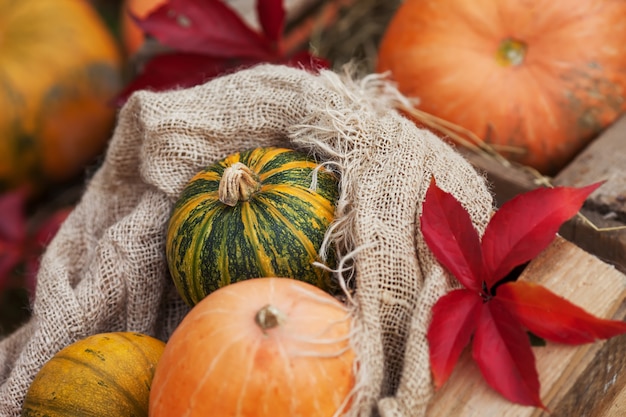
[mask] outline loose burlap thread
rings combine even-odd
[[[161,93],[139,92],[133,95],[121,111],[103,163],[89,182],[81,199],[43,255],[30,321],[0,342],[0,416],[17,417],[28,386],[42,365],[55,353],[72,342],[95,333],[113,331],[139,331],[166,341],[188,310],[171,283],[164,254],[166,225],[173,205],[188,180],[202,168],[234,152],[261,146],[284,146],[304,151],[341,173],[340,192],[335,221],[327,234],[327,242],[335,247],[339,261],[334,277],[357,290],[347,296],[354,324],[351,340],[358,359],[357,380],[348,416],[423,417],[433,393],[426,334],[431,308],[438,298],[456,284],[428,250],[418,227],[422,203],[432,176],[467,209],[477,229],[482,232],[492,211],[492,199],[484,180],[458,153],[429,131],[420,129],[393,109],[398,102],[406,100],[383,75],[375,74],[356,79],[349,74],[323,70],[316,74],[284,66],[262,65],[209,81],[197,87]]]

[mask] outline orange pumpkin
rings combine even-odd
[[[546,174],[555,174],[605,127],[612,122],[625,110],[626,76],[626,2],[609,0],[581,0],[571,1],[549,0],[406,0],[389,23],[380,45],[377,68],[379,72],[390,71],[404,95],[419,98],[419,109],[468,129],[493,146],[509,159],[533,167]]]
[[[154,9],[163,4],[167,3],[168,0],[125,0],[122,7],[121,24],[122,39],[127,53],[128,55],[132,55],[137,52],[142,45],[145,39],[144,33],[137,25],[131,17],[131,14],[140,18],[144,18]]]
[[[28,184],[37,186],[45,183],[65,181],[80,173],[104,148],[114,122],[116,109],[109,104],[121,85],[121,60],[116,41],[88,1],[68,0],[0,0],[0,110],[0,190]]]
[[[195,416],[286,417],[306,416],[331,417],[336,411],[348,406],[350,393],[354,383],[354,355],[349,345],[350,317],[340,302],[311,284],[288,278],[257,278],[225,286],[208,295],[189,312],[171,336],[159,361],[151,387],[149,417]]]

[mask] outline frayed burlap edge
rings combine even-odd
[[[341,173],[341,195],[337,208],[337,219],[327,234],[327,245],[335,245],[340,259],[335,276],[345,285],[349,308],[354,318],[352,341],[358,359],[356,367],[357,381],[347,416],[422,417],[433,394],[425,332],[433,303],[454,284],[427,248],[419,231],[420,206],[431,177],[435,176],[439,186],[453,194],[466,207],[479,231],[484,228],[493,207],[485,182],[460,155],[433,134],[420,129],[393,109],[406,100],[383,75],[374,74],[357,80],[347,73],[322,72],[318,75],[282,66],[262,65],[190,89],[162,93],[137,92],[123,108],[103,166],[88,185],[86,193],[45,254],[31,322],[0,343],[0,357],[3,361],[0,390],[0,411],[9,416],[19,416],[19,403],[35,373],[56,350],[91,333],[116,330],[140,331],[166,339],[187,310],[176,297],[166,272],[162,250],[168,212],[189,178],[205,166],[234,152],[257,146],[290,146],[307,152]],[[55,309],[64,312],[53,295],[62,286],[67,293],[60,301],[74,303],[83,316],[62,315],[55,330]],[[120,269],[121,274],[111,274],[120,286],[109,298],[100,296],[104,266]],[[147,301],[133,293],[136,285],[155,286]],[[138,210],[151,215],[145,226],[137,223]],[[81,264],[71,265],[66,251],[74,251]],[[142,273],[150,275],[147,281],[140,280]],[[121,251],[121,242],[130,245]]]

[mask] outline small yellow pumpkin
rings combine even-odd
[[[93,335],[80,340],[66,347],[53,356],[39,371],[26,394],[22,410],[22,417],[111,416],[130,416],[139,417],[148,415],[149,393],[155,369],[166,343],[144,334],[129,332],[113,332]]]

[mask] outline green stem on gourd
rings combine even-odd
[[[255,321],[258,326],[265,332],[265,331],[283,324],[286,319],[285,315],[276,307],[270,304],[263,306],[256,314],[255,317]]]
[[[230,206],[234,206],[240,201],[248,201],[252,195],[260,189],[261,185],[257,174],[252,171],[248,166],[240,162],[237,162],[224,170],[222,177],[219,184],[218,193],[218,197],[221,202]]]
[[[496,53],[496,59],[499,64],[503,66],[517,66],[522,64],[525,58],[527,50],[527,46],[524,42],[511,38],[507,38],[500,43]]]

